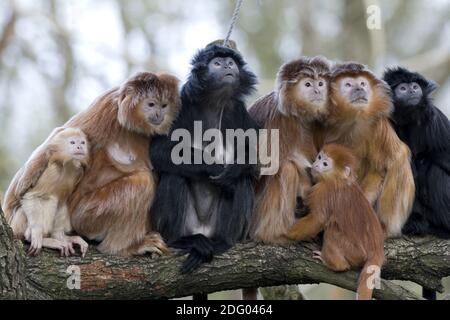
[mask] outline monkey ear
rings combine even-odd
[[[426,91],[427,95],[431,94],[432,93],[437,89],[439,88],[439,86],[436,82],[432,80],[428,80],[427,87],[426,86]]]
[[[345,166],[344,169],[344,173],[347,179],[348,178],[349,178],[351,174],[351,168],[349,166]]]

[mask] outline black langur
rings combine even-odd
[[[395,108],[393,115],[393,124],[398,135],[411,149],[412,157],[412,165],[416,186],[416,195],[412,213],[402,230],[404,234],[424,235],[429,234],[444,238],[450,238],[450,120],[433,104],[431,93],[437,88],[436,84],[419,74],[400,67],[387,70],[384,75],[384,79],[392,88]]]
[[[153,166],[160,178],[152,208],[152,225],[170,246],[190,254],[182,267],[183,274],[195,269],[202,263],[211,261],[214,254],[223,253],[236,243],[246,237],[254,200],[254,180],[258,175],[258,166],[249,160],[250,149],[256,149],[256,145],[251,144],[246,138],[244,143],[245,155],[240,154],[235,145],[223,152],[216,150],[214,157],[236,158],[244,156],[246,161],[222,164],[218,161],[209,162],[202,158],[207,148],[207,143],[195,141],[199,129],[202,136],[208,129],[218,129],[225,138],[227,129],[258,129],[256,124],[250,117],[246,109],[244,98],[253,92],[256,82],[256,76],[246,68],[246,63],[238,52],[232,49],[211,43],[193,57],[191,73],[181,92],[182,109],[168,136],[162,135],[152,140],[150,156]],[[179,132],[188,132],[193,139],[181,153],[183,158],[189,160],[181,162],[173,161],[172,154],[178,144]],[[200,162],[194,160],[200,153]]]

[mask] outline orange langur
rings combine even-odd
[[[280,243],[286,241],[283,236],[295,221],[295,213],[298,198],[303,199],[311,187],[311,181],[308,171],[318,151],[315,146],[313,133],[317,124],[326,117],[328,110],[328,91],[330,72],[330,64],[328,60],[322,57],[311,58],[303,57],[285,64],[280,69],[277,76],[277,90],[263,97],[256,102],[249,111],[251,116],[261,127],[270,130],[274,129],[279,130],[279,154],[276,155],[279,160],[279,171],[273,175],[262,176],[256,187],[256,193],[255,208],[250,227],[250,234],[252,239],[266,243]],[[277,152],[275,146],[269,144],[267,148],[270,153]]]
[[[377,212],[387,237],[400,236],[402,228],[410,214],[415,194],[415,187],[410,162],[410,150],[398,137],[391,125],[389,118],[393,107],[391,99],[390,88],[385,82],[379,79],[363,65],[356,63],[337,64],[333,69],[330,89],[331,103],[325,135],[324,144],[335,143],[343,145],[351,149],[361,162],[357,175],[358,181],[364,193]]]
[[[68,201],[69,212],[74,230],[84,237],[101,242],[97,248],[104,253],[126,256],[149,254],[161,254],[169,251],[159,233],[155,232],[150,224],[149,210],[153,200],[157,181],[150,162],[149,149],[152,137],[156,135],[167,135],[180,109],[180,101],[178,85],[179,81],[175,76],[163,73],[140,72],[128,79],[121,87],[113,88],[102,95],[86,110],[74,116],[65,126],[78,127],[85,131],[91,145],[91,157],[90,166]]]
[[[357,298],[362,300],[371,299],[372,295],[373,283],[369,283],[374,272],[377,277],[384,260],[384,237],[382,228],[379,220],[371,205],[357,183],[354,175],[356,168],[356,159],[349,149],[339,145],[331,144],[324,146],[312,166],[312,175],[316,183],[313,187],[307,199],[310,210],[308,215],[300,219],[290,230],[287,235],[288,239],[299,241],[311,239],[324,230],[322,250],[314,252],[314,257],[320,260],[329,268],[336,271],[343,271],[353,267],[362,267],[357,293]]]
[[[87,251],[88,245],[80,236],[70,236],[66,234],[72,230],[67,205],[67,200],[84,174],[89,160],[89,150],[87,138],[80,129],[72,128],[56,128],[49,137],[31,156],[24,166],[15,175],[6,193],[3,205],[7,221],[11,226],[15,235],[19,238],[24,238],[30,242],[29,255],[37,255],[45,247],[60,250],[63,256],[74,254],[73,244],[79,244],[83,257]]]

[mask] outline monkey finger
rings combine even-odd
[[[69,243],[68,246],[68,248],[70,255],[74,255],[75,254],[75,250],[72,243]]]
[[[323,263],[324,261],[323,260],[321,251],[313,251],[313,259],[315,259],[321,261]]]
[[[35,248],[31,246],[30,246],[27,253],[29,257],[30,256],[34,256],[35,254]]]
[[[84,258],[88,250],[88,246],[87,244],[85,245],[81,245],[80,248],[82,257]]]
[[[73,248],[72,244],[67,244],[66,246],[65,244],[66,256],[68,257],[72,255],[72,251],[73,253],[75,252]]]
[[[190,273],[199,267],[202,262],[202,258],[196,254],[192,252],[184,262],[181,269],[181,273],[183,274]]]
[[[64,257],[68,257],[68,248],[66,244],[62,244],[61,247],[61,251],[62,255],[60,256]]]

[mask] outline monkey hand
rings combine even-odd
[[[325,263],[324,262],[321,251],[313,251],[313,259],[320,261],[321,263]]]
[[[38,256],[42,249],[42,237],[40,238],[32,238],[31,241],[30,246],[27,253],[28,253],[29,256]]]
[[[218,186],[227,193],[232,194],[235,192],[235,181],[239,176],[235,166],[233,165],[229,165],[225,167],[225,169],[218,175],[214,176],[210,176],[210,179],[212,183]]]

